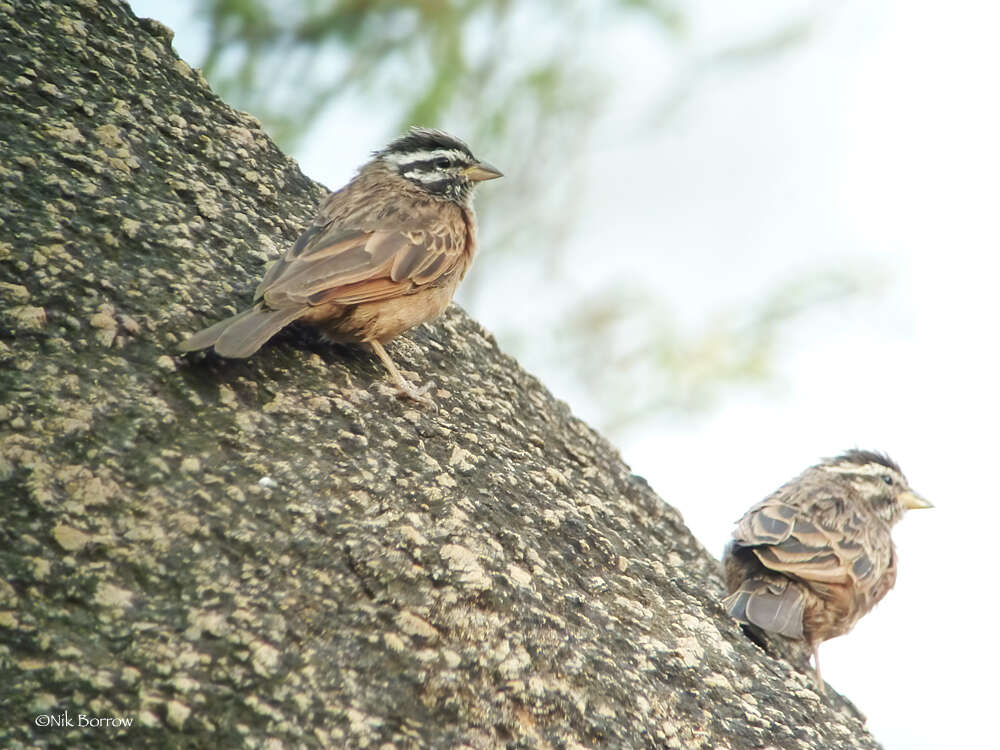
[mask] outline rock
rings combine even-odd
[[[176,344],[186,335],[247,305],[265,264],[296,238],[324,192],[279,151],[253,118],[226,107],[171,50],[169,30],[137,19],[121,1],[0,2],[0,65],[10,85],[1,90],[0,319],[8,322],[0,340],[0,530],[1,747],[491,747],[872,748],[877,746],[846,702],[816,697],[808,674],[764,653],[723,614],[717,562],[603,438],[573,416],[457,307],[391,346],[399,366],[437,384],[435,412],[395,399],[379,362],[365,350],[327,346],[306,333],[286,332],[248,361],[177,355]],[[58,724],[83,713],[89,721]]]

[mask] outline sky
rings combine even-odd
[[[748,507],[821,458],[855,446],[886,451],[899,462],[913,487],[937,507],[909,513],[893,531],[900,559],[897,586],[852,632],[820,647],[825,679],[866,713],[871,732],[889,750],[982,746],[995,734],[990,723],[1000,659],[982,624],[994,622],[992,592],[984,583],[1000,522],[997,485],[993,485],[1000,419],[996,278],[1000,277],[1000,100],[998,93],[1000,6],[971,0],[935,3],[918,0],[846,0],[823,4],[808,41],[738,75],[708,72],[670,123],[640,138],[616,137],[632,106],[646,100],[668,74],[643,28],[627,28],[606,41],[623,69],[615,112],[595,133],[576,232],[569,239],[582,274],[602,269],[610,244],[642,275],[656,274],[662,294],[689,320],[756,295],[795,270],[845,262],[887,283],[880,299],[806,320],[786,337],[773,387],[732,391],[712,413],[698,417],[666,416],[614,437],[626,462],[683,514],[692,531],[718,556],[735,522]],[[761,17],[788,18],[821,6],[788,0],[694,3],[691,45],[709,50],[759,25]],[[343,154],[364,154],[378,146],[369,130],[344,125],[335,156],[326,137],[309,139],[296,157],[305,173],[332,187],[343,183],[356,165]],[[198,60],[197,33],[188,30],[190,2],[171,3],[133,1],[136,14],[155,16],[176,30],[175,47],[187,60]],[[568,375],[542,360],[523,362],[586,420],[599,414]],[[502,321],[507,307],[486,304],[479,317],[486,326]]]

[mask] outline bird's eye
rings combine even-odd
[[[889,474],[885,474],[880,477],[884,483],[891,486],[895,483],[893,479]]]
[[[436,159],[434,163],[435,168],[442,170],[449,168],[452,164],[450,159],[446,157],[441,157]]]

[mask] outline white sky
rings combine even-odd
[[[617,138],[609,123],[594,155],[574,252],[591,271],[607,261],[607,243],[631,250],[644,278],[651,269],[661,276],[663,293],[686,318],[732,303],[799,270],[847,258],[893,280],[886,298],[850,314],[817,316],[791,336],[776,389],[735,394],[707,419],[665,418],[617,441],[627,462],[684,515],[695,534],[717,555],[742,511],[817,459],[856,446],[888,451],[902,466],[914,487],[938,506],[911,514],[895,529],[901,567],[896,588],[851,634],[822,646],[824,677],[868,715],[870,729],[888,750],[985,747],[995,733],[991,719],[1000,664],[990,628],[996,618],[992,590],[984,581],[1000,523],[997,485],[992,484],[999,422],[996,286],[1000,273],[1000,105],[998,99],[1000,5],[972,0],[846,0],[828,4],[814,37],[796,50],[745,73],[706,76],[677,119],[645,140]],[[812,7],[803,1],[697,3],[693,45],[710,48],[744,29],[760,29],[761,17]],[[298,156],[304,172],[332,187],[344,182],[358,162],[344,159],[376,148],[371,131],[343,116],[334,155],[328,138],[314,138]],[[620,92],[624,103],[641,101],[668,73],[644,62],[653,49],[639,28],[609,41],[628,76]],[[190,4],[137,0],[136,14],[156,16],[179,32],[174,44],[185,58],[198,59],[184,35]],[[525,362],[585,419],[595,406],[573,396],[572,375]],[[484,325],[504,313],[485,309]]]

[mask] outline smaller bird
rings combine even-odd
[[[749,510],[740,521],[723,555],[724,578],[730,594],[722,601],[729,614],[738,621],[791,639],[804,640],[812,651],[818,690],[825,692],[820,670],[818,649],[819,643],[846,633],[887,594],[896,581],[897,559],[890,531],[906,510],[934,507],[910,488],[898,465],[883,453],[854,449],[809,468]]]
[[[415,127],[374,154],[349,183],[323,200],[314,220],[282,258],[269,268],[255,291],[253,307],[191,336],[179,346],[183,352],[213,347],[221,357],[247,358],[279,331],[296,320],[319,328],[331,342],[369,345],[388,370],[401,395],[426,402],[428,385],[418,390],[402,376],[383,345],[405,331],[439,316],[446,308],[475,257],[476,225],[471,196],[477,182],[502,177],[500,170],[476,158],[464,142],[440,130]]]

